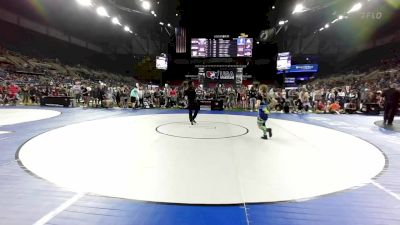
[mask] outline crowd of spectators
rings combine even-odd
[[[40,104],[40,99],[45,96],[67,96],[74,100],[70,102],[73,107],[100,107],[109,108],[113,107],[128,108],[186,108],[186,102],[184,94],[185,82],[177,86],[162,86],[143,84],[123,76],[111,75],[79,66],[72,67],[63,65],[57,60],[40,60],[24,56],[1,49],[0,61],[2,66],[0,70],[0,105],[21,105]],[[366,104],[377,104],[382,106],[381,93],[392,83],[400,84],[400,71],[398,66],[382,64],[382,66],[368,72],[352,74],[330,76],[326,78],[319,78],[300,85],[296,88],[288,89],[269,86],[269,94],[272,100],[271,104],[272,110],[288,113],[314,112],[319,113],[355,113],[361,111]],[[223,100],[225,110],[244,110],[255,111],[258,83],[247,86],[241,85],[237,86],[220,84],[215,87],[207,87],[198,84],[196,90],[199,100]]]
[[[95,89],[99,87],[119,87],[129,83],[134,83],[134,79],[128,77],[110,73],[105,71],[94,70],[81,65],[76,65],[72,66],[63,64],[57,59],[40,59],[20,54],[6,49],[0,45],[0,105],[33,104],[39,104],[42,96],[73,96],[72,87],[78,82],[84,91],[84,87]]]
[[[50,79],[40,76],[25,74],[11,74],[0,70],[0,104],[8,104],[12,105],[21,104],[27,105],[40,103],[40,99],[44,96],[68,96],[75,100],[71,103],[73,107],[81,106],[85,108],[90,107],[100,107],[109,108],[113,107],[128,108],[186,108],[186,103],[184,95],[185,83],[179,86],[173,87],[166,85],[162,87],[137,83],[110,85],[100,81],[94,81],[79,79],[74,79],[70,77],[59,77]],[[269,93],[272,100],[271,105],[273,111],[277,111],[298,113],[305,112],[328,113],[355,113],[362,110],[364,104],[377,104],[382,106],[381,94],[384,89],[388,87],[390,83],[400,83],[400,72],[391,73],[380,73],[375,77],[369,78],[365,75],[361,75],[332,79],[318,79],[293,89],[277,88],[270,86]],[[200,85],[195,89],[199,100],[223,100],[225,110],[247,110],[254,111],[257,94],[257,83],[250,86],[241,86],[237,87],[220,85],[214,88],[207,88]]]
[[[381,66],[383,67],[377,67],[369,72],[332,76],[325,79],[316,79],[306,84],[296,91],[294,95],[298,95],[297,110],[298,110],[311,104],[313,111],[318,112],[343,113],[353,113],[357,111],[362,111],[366,104],[375,104],[382,108],[383,104],[382,94],[384,90],[388,88],[391,83],[395,83],[399,89],[400,85],[400,67],[394,65],[388,68],[386,63]],[[305,100],[308,96],[310,101]]]

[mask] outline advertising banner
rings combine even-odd
[[[206,71],[206,79],[217,80],[234,80],[235,78],[235,71],[233,70],[210,70]]]
[[[318,64],[298,64],[296,65],[292,65],[289,71],[291,73],[314,73],[318,72]]]
[[[295,65],[291,65],[290,69],[286,70],[279,70],[278,69],[277,74],[290,73],[317,73],[319,69],[319,65],[317,64],[299,64]]]

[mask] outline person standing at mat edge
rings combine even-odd
[[[196,124],[196,122],[195,120],[199,111],[199,107],[200,108],[198,103],[197,100],[196,90],[195,89],[192,81],[189,81],[188,83],[188,87],[185,91],[184,94],[187,99],[188,102],[189,118],[192,125]]]
[[[382,97],[384,98],[384,124],[392,125],[393,123],[394,117],[398,109],[399,102],[400,97],[400,93],[396,88],[396,84],[392,83],[390,86],[390,88],[386,90],[382,93]]]

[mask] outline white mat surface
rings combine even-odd
[[[57,116],[61,114],[60,112],[51,110],[29,109],[1,109],[0,107],[0,126],[9,125],[27,122],[40,120],[49,118]]]
[[[199,115],[197,129],[188,125],[186,115],[172,114],[170,115],[150,115],[116,118],[93,121],[68,126],[48,132],[29,141],[22,148],[19,156],[23,164],[35,174],[61,186],[75,190],[122,198],[159,202],[198,204],[222,204],[283,201],[310,198],[347,189],[367,183],[384,168],[385,158],[377,148],[366,142],[353,136],[329,129],[311,125],[281,120],[270,120],[268,124],[273,128],[273,138],[266,140],[260,139],[261,133],[257,127],[255,117],[224,115]],[[165,133],[197,137],[233,136],[243,131],[238,126],[248,127],[249,132],[243,136],[219,139],[196,139],[172,137],[155,131],[158,126],[162,126]],[[213,122],[232,124],[224,126],[212,126]],[[167,126],[161,125],[173,123],[182,127]]]

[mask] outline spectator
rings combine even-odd
[[[229,109],[233,109],[233,108],[236,104],[235,105],[236,94],[234,89],[230,88],[228,88],[227,103],[227,108]]]
[[[83,108],[85,108],[89,107],[89,98],[90,88],[85,85],[81,85],[81,91],[84,102]]]
[[[74,96],[75,96],[75,98],[77,106],[79,106],[81,97],[82,90],[80,82],[77,81],[77,83],[76,81],[72,88]]]
[[[38,94],[38,88],[34,86],[31,84],[29,88],[29,92],[30,100],[32,104],[37,104],[38,102],[38,98],[37,100]]]
[[[170,92],[170,101],[171,107],[175,107],[177,104],[177,92],[175,88],[176,87],[173,87]]]
[[[28,105],[29,103],[30,96],[29,95],[29,85],[27,84],[22,88],[21,92],[22,98],[22,102],[24,105]]]
[[[257,92],[254,87],[253,85],[250,89],[249,93],[250,105],[250,111],[253,112],[255,110],[255,106],[256,102]]]
[[[350,102],[345,103],[344,106],[345,112],[349,114],[354,114],[356,111],[357,110],[355,101],[354,100],[350,100]]]
[[[161,96],[159,88],[156,88],[155,92],[154,90],[153,98],[153,102],[155,107],[159,108],[160,106],[160,98]]]
[[[326,103],[322,100],[320,101],[318,101],[316,105],[316,110],[315,110],[317,114],[326,113],[328,111],[327,108],[327,103]]]
[[[125,86],[121,86],[120,96],[121,100],[121,106],[119,107],[126,109],[124,108],[128,108],[128,88]]]
[[[340,114],[341,110],[340,112],[341,108],[339,104],[339,101],[336,101],[334,102],[331,104],[330,104],[328,108],[329,112],[329,113],[336,114]]]
[[[8,93],[6,99],[7,103],[11,103],[11,105],[16,105],[18,101],[18,95],[20,91],[20,89],[16,84],[12,83],[7,83],[7,91]]]
[[[130,98],[132,106],[132,109],[136,109],[139,102],[138,89],[136,86],[131,90],[130,94]]]

